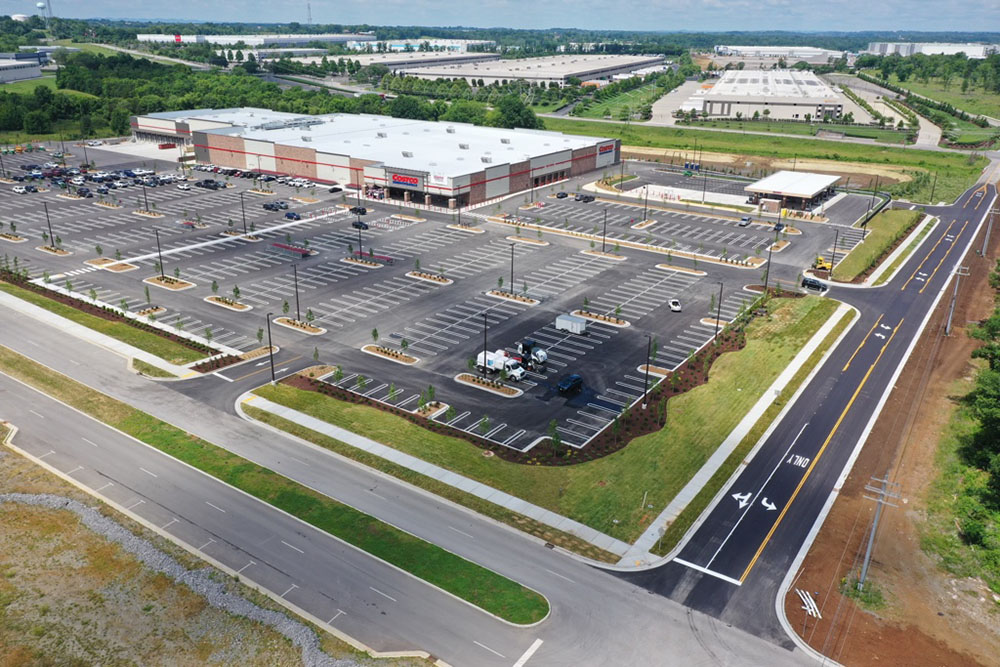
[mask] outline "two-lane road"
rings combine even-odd
[[[760,448],[672,561],[661,567],[641,573],[622,575],[628,580],[776,642],[787,643],[774,612],[774,599],[780,584],[847,464],[852,460],[951,274],[968,250],[997,193],[992,187],[982,186],[964,194],[955,205],[927,210],[941,219],[931,235],[908,260],[890,283],[878,289],[832,288],[828,296],[856,305],[863,314]]]

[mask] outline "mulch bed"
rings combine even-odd
[[[371,406],[401,417],[432,431],[463,439],[507,461],[521,464],[555,466],[571,465],[602,458],[623,448],[635,438],[661,429],[665,425],[668,399],[707,383],[711,366],[720,355],[742,349],[747,344],[743,326],[734,326],[721,332],[718,345],[707,345],[675,371],[669,374],[649,392],[646,411],[637,405],[625,411],[580,451],[549,439],[538,444],[528,452],[521,452],[492,442],[465,431],[442,424],[316,379],[295,375],[284,378],[280,382],[299,389],[316,392],[347,402]],[[769,295],[795,299],[804,295],[768,287]]]
[[[245,360],[240,355],[226,355],[214,359],[203,361],[191,367],[194,370],[204,373],[208,373],[234,364]]]
[[[0,280],[41,295],[49,299],[72,307],[82,312],[110,321],[125,323],[137,329],[155,334],[196,351],[211,355],[215,351],[208,346],[172,334],[137,320],[126,318],[116,311],[106,307],[100,307],[66,295],[43,288],[30,282],[22,276],[16,274],[8,269],[0,268]]]

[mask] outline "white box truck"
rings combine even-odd
[[[494,352],[479,352],[476,358],[476,365],[479,370],[497,374],[503,368],[506,372],[508,378],[514,381],[520,381],[525,375],[525,370],[518,361],[508,356],[505,351],[501,349]]]
[[[576,334],[582,334],[586,333],[587,324],[587,320],[581,317],[569,314],[560,314],[555,321],[555,326],[556,330],[565,331]]]

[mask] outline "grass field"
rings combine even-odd
[[[957,76],[950,87],[946,89],[941,79],[935,78],[930,79],[926,84],[913,80],[900,83],[894,73],[890,78],[889,82],[926,97],[946,103],[974,115],[985,115],[1000,119],[1000,94],[987,92],[981,88],[971,88],[965,93],[961,93],[961,81]],[[879,72],[867,71],[871,76],[879,76]]]
[[[664,89],[654,83],[644,85],[638,88],[622,93],[602,102],[591,102],[586,110],[580,113],[579,117],[590,118],[609,118],[618,119],[627,107],[632,114],[636,113],[642,106],[653,103],[666,91]]]
[[[118,54],[120,52],[95,44],[74,42],[68,39],[52,41],[53,44],[70,48],[77,48],[84,52],[99,55],[109,56]]]
[[[548,612],[548,604],[542,596],[498,574],[402,531],[164,422],[40,365],[0,345],[0,365],[6,374],[13,376],[119,430],[224,482],[299,518],[308,523],[512,623],[525,624],[541,620]]]
[[[861,127],[849,125],[826,124],[820,123],[801,123],[782,121],[741,121],[719,120],[699,120],[689,124],[699,127],[757,132],[771,132],[783,134],[795,134],[805,136],[816,136],[820,130],[842,133],[850,137],[870,138],[883,143],[890,143],[903,144],[906,140],[906,132],[882,129],[875,127]]]
[[[55,76],[44,76],[37,79],[32,79],[0,84],[0,92],[24,94],[32,94],[37,86],[43,86],[70,96],[85,98],[96,98],[92,94],[69,89],[60,89],[56,87],[56,81]]]
[[[921,211],[898,209],[883,211],[874,216],[867,225],[868,232],[864,241],[858,245],[842,260],[833,269],[833,280],[850,282],[873,266],[877,259],[903,235],[907,233],[924,215]]]
[[[89,328],[136,347],[173,363],[182,365],[204,358],[205,354],[197,351],[158,335],[144,331],[124,323],[107,320],[81,311],[31,291],[0,281],[0,290]]]
[[[559,118],[544,118],[546,129],[573,134],[620,138],[625,146],[651,147],[692,150],[696,141],[699,149],[737,155],[804,159],[809,158],[877,164],[899,165],[915,172],[938,173],[938,180],[935,192],[939,200],[952,200],[974,184],[987,162],[986,158],[960,154],[851,143],[839,143],[813,139],[718,133],[700,130],[578,120]],[[930,197],[933,179],[925,178],[926,183],[920,184],[908,197],[911,201],[924,202]]]
[[[856,316],[856,312],[852,311],[845,314],[797,372],[789,383],[768,407],[765,412],[743,439],[726,461],[671,524],[654,546],[652,552],[659,555],[666,555],[678,544],[685,534],[753,448],[827,351]]]
[[[52,131],[44,134],[29,134],[22,131],[12,131],[0,132],[0,146],[11,146],[19,144],[48,142],[67,141],[84,138],[81,131],[80,122],[76,120],[57,120],[52,123]],[[94,131],[85,138],[103,138],[116,136],[111,131],[109,126],[99,125],[95,122]]]
[[[741,351],[725,354],[713,365],[710,383],[669,399],[667,428],[633,440],[627,447],[602,459],[573,466],[557,467],[521,465],[483,456],[480,449],[461,439],[428,431],[413,423],[371,407],[343,402],[327,396],[282,385],[264,387],[255,391],[261,396],[368,437],[574,519],[622,540],[633,542],[714,451],[813,333],[824,323],[838,304],[828,300],[809,297],[774,301],[769,304],[770,317],[756,319],[748,328],[748,345]],[[640,506],[645,492],[650,509]]]

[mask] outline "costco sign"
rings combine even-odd
[[[413,187],[419,187],[420,181],[418,177],[399,174],[392,174],[391,179],[392,184]]]
[[[599,154],[602,155],[613,152],[615,148],[615,144],[613,143],[599,147]]]

